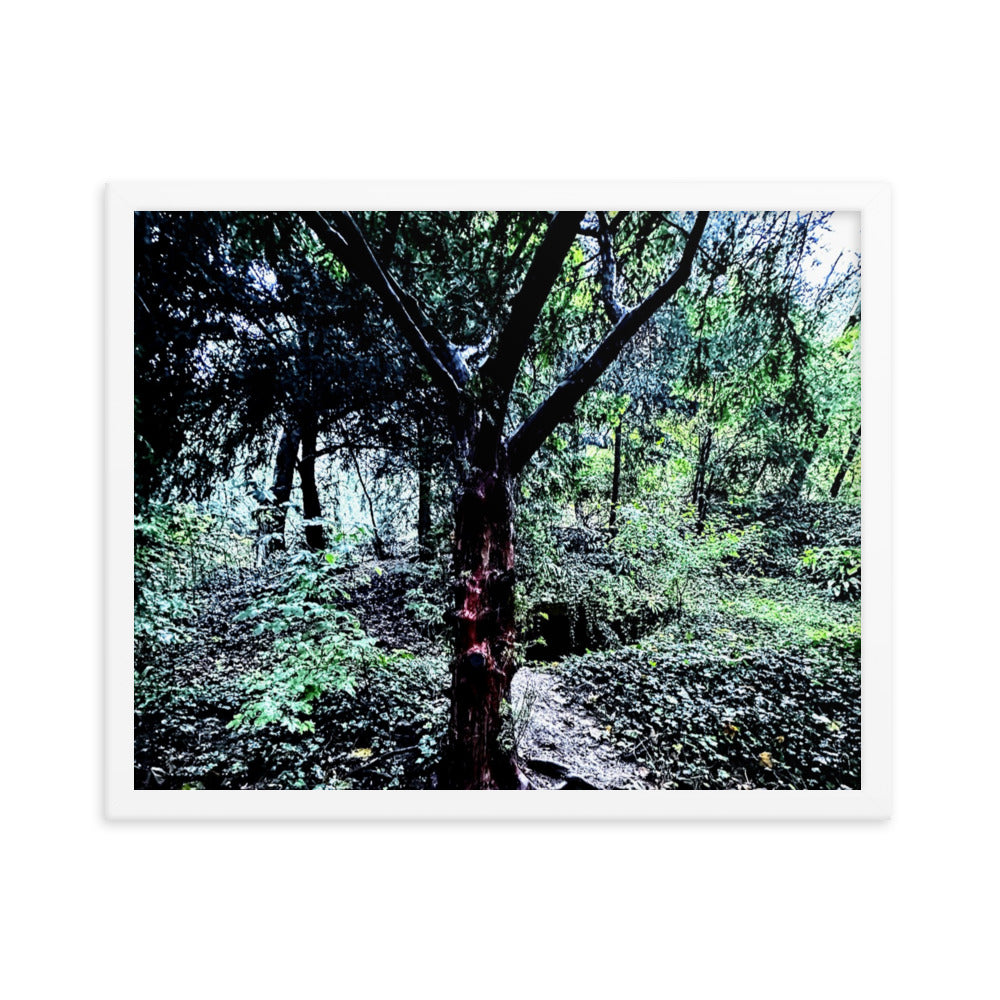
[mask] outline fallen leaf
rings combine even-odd
[[[771,754],[768,752],[763,752],[759,754],[759,759],[762,765],[763,766],[768,769],[772,769],[773,764]]]

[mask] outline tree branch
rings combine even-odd
[[[492,404],[497,416],[497,425],[501,428],[511,388],[544,304],[562,268],[563,262],[572,244],[585,213],[579,212],[558,212],[553,216],[541,245],[534,255],[524,280],[513,300],[509,317],[498,339],[497,352],[484,369],[484,381],[494,394]]]
[[[622,318],[625,312],[616,296],[617,272],[617,263],[613,246],[613,231],[608,223],[605,213],[598,213],[596,238],[599,246],[599,274],[601,287],[600,294],[602,302],[611,322],[617,324]]]
[[[693,260],[708,219],[708,212],[699,212],[677,267],[668,279],[635,308],[625,313],[594,351],[569,374],[525,421],[512,437],[508,449],[511,472],[517,475],[558,424],[569,418],[578,402],[614,360],[632,337],[687,281],[691,272]]]
[[[428,320],[413,297],[402,289],[390,273],[382,268],[350,213],[331,213],[350,246],[354,245],[359,254],[374,262],[381,276],[393,294],[401,303],[421,334],[429,343],[437,358],[459,386],[463,387],[472,376],[459,350]]]
[[[345,265],[355,278],[370,287],[383,304],[400,333],[412,347],[434,383],[450,402],[457,402],[461,395],[461,389],[468,380],[469,372],[457,351],[445,338],[427,324],[415,302],[381,266],[350,214],[346,212],[329,213],[334,220],[333,224],[320,212],[303,212],[299,215],[313,231],[323,246]]]

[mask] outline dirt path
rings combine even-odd
[[[530,781],[541,789],[633,789],[650,787],[640,776],[638,765],[627,763],[620,758],[607,733],[593,718],[580,712],[563,692],[559,681],[553,674],[524,666],[515,675],[512,686],[512,701],[516,719],[526,711],[527,719],[518,743],[519,754]]]

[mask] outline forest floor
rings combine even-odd
[[[258,671],[258,656],[269,644],[249,623],[235,620],[266,583],[258,578],[251,584],[220,581],[203,596],[189,642],[182,644],[168,666],[155,667],[137,681],[136,742],[136,788],[173,788],[377,787],[383,778],[402,787],[433,787],[435,772],[417,767],[418,779],[403,775],[408,758],[420,758],[420,746],[414,740],[426,724],[407,725],[406,714],[415,709],[405,691],[395,713],[374,711],[366,689],[353,707],[357,719],[371,718],[388,726],[383,739],[373,738],[368,725],[355,726],[345,743],[336,732],[336,720],[324,716],[321,735],[229,729],[247,694],[246,680]],[[609,743],[596,718],[564,692],[552,671],[525,664],[515,677],[510,698],[523,717],[517,745],[523,770],[537,788],[591,788],[644,787],[638,764],[624,762]],[[422,634],[402,605],[404,596],[390,567],[383,586],[364,586],[354,607],[369,630],[379,635],[381,645],[424,655],[418,674],[427,681],[445,684],[444,653]],[[431,695],[422,711],[435,721],[432,748],[438,750],[447,709],[443,694]],[[362,743],[377,744],[378,754]]]
[[[833,601],[813,584],[794,577],[749,576],[709,581],[683,611],[636,641],[527,663],[515,676],[509,709],[510,736],[529,782],[536,788],[722,788],[860,788],[860,610],[858,601]],[[270,689],[260,693],[272,636],[246,617],[247,608],[279,585],[266,572],[230,582],[220,579],[199,596],[186,639],[136,677],[135,780],[136,788],[434,788],[447,719],[447,655],[414,600],[414,565],[395,561],[358,567],[345,576],[347,607],[370,639],[345,691],[327,691],[290,723],[238,724],[249,698],[271,698]]]

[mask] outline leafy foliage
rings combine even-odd
[[[338,606],[348,597],[332,580],[331,571],[336,560],[332,552],[319,556],[303,552],[290,560],[275,589],[267,591],[235,619],[256,621],[253,635],[272,634],[275,640],[263,656],[266,665],[245,677],[244,683],[250,698],[230,722],[231,729],[248,724],[259,728],[276,723],[292,732],[314,732],[316,723],[310,718],[315,702],[329,692],[354,693],[355,683],[353,671],[368,656],[373,655],[374,643],[363,631],[356,617]]]
[[[842,600],[861,598],[861,553],[859,547],[826,546],[818,549],[807,548],[802,556],[802,564],[808,576],[821,583],[835,599]]]
[[[150,664],[164,647],[187,640],[185,624],[193,611],[185,591],[189,569],[187,556],[192,546],[206,529],[205,521],[185,509],[171,505],[150,503],[134,515],[134,652],[136,666],[140,668]]]

